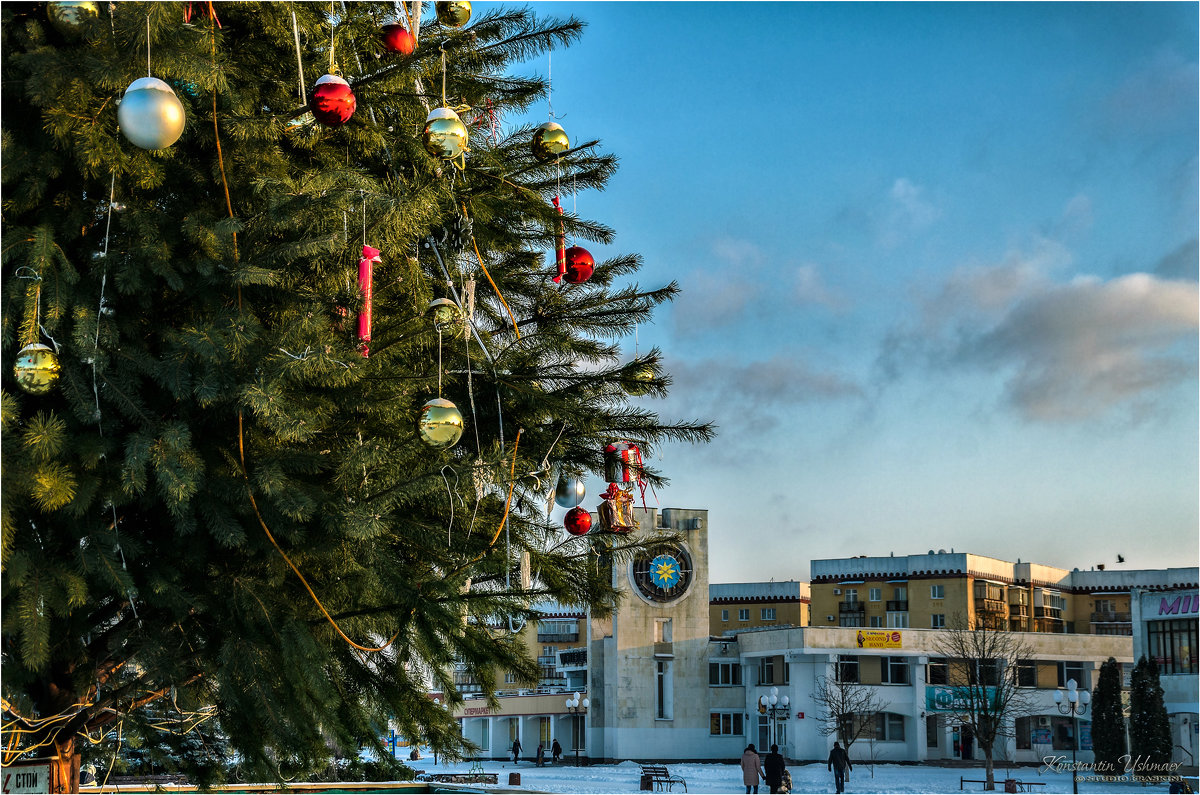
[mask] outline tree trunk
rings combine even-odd
[[[986,781],[984,789],[989,791],[995,789],[993,753],[990,743],[984,747],[985,765],[985,779]]]
[[[72,736],[64,740],[55,742],[55,755],[51,760],[50,793],[79,793],[81,755],[76,749],[75,738]]]

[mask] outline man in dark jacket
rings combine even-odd
[[[846,774],[852,767],[846,751],[840,747],[839,743],[835,741],[829,756],[827,765],[828,769],[833,771],[834,774],[836,793],[843,793]]]
[[[511,751],[512,752],[514,764],[516,764],[519,760],[519,753],[523,750],[521,745],[519,739],[514,739]]]
[[[785,763],[783,757],[779,754],[777,745],[771,744],[770,753],[765,756],[763,763],[763,773],[765,781],[769,788],[771,793],[780,793],[785,769]]]

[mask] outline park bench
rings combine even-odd
[[[1044,782],[1028,782],[1015,779],[1005,779],[1000,782],[996,782],[1003,784],[1005,792],[1032,792],[1034,787],[1046,786]],[[976,783],[986,786],[986,780],[960,778],[960,790],[965,789],[965,783]]]
[[[666,766],[654,765],[641,765],[641,790],[672,791],[675,784],[681,784],[685,793],[687,792],[686,782],[681,776],[670,774]]]

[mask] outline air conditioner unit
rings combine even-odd
[[[1041,727],[1049,727],[1051,722],[1050,717],[1046,716],[1039,716],[1038,721],[1038,725]]]
[[[700,518],[693,518],[690,525],[690,529],[697,530],[701,528],[702,523]]]
[[[839,588],[834,588],[833,590],[833,594],[836,595],[842,595],[842,590]]]
[[[827,615],[827,621],[831,622],[835,620],[835,616],[833,615]]]

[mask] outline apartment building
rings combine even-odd
[[[713,635],[725,635],[762,627],[801,627],[809,625],[809,583],[789,580],[780,582],[725,583],[709,585],[710,631]]]
[[[939,628],[960,625],[1017,631],[1131,636],[1131,589],[1156,590],[1195,587],[1196,567],[1147,570],[1064,569],[1032,562],[1008,561],[974,554],[931,550],[923,555],[842,558],[811,561],[811,625],[878,628]]]

